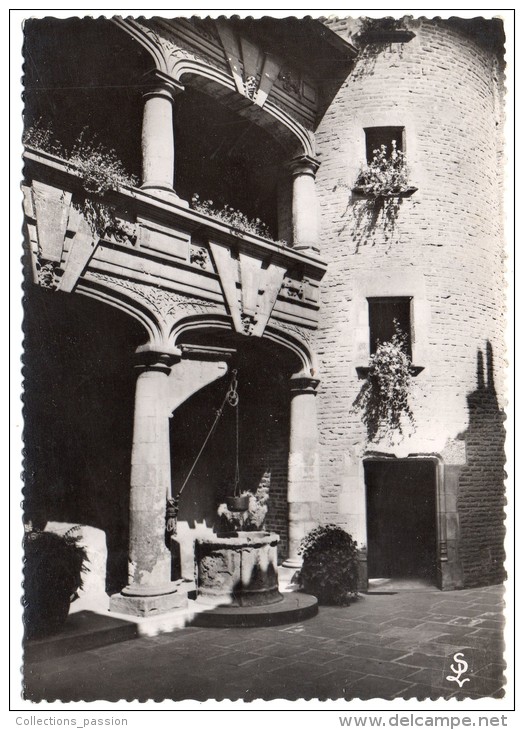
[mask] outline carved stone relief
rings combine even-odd
[[[293,94],[299,96],[301,92],[301,81],[298,75],[288,67],[281,68],[278,78],[282,85],[283,89],[288,93]]]
[[[59,263],[52,261],[46,261],[38,257],[36,264],[36,267],[39,285],[44,288],[49,289],[55,289],[57,284],[57,270],[59,267]]]
[[[305,343],[310,350],[311,342],[312,331],[309,329],[295,325],[272,320],[271,324],[279,330],[289,334]]]
[[[134,299],[146,304],[164,323],[169,324],[182,315],[191,312],[195,314],[204,314],[214,310],[222,312],[223,308],[219,304],[195,297],[178,294],[156,286],[111,276],[98,272],[91,272],[88,277],[110,285],[113,290],[123,289]]]
[[[125,220],[115,219],[114,223],[111,223],[106,229],[103,236],[104,240],[120,244],[128,244],[135,246],[137,242],[138,230],[137,225]]]
[[[236,253],[226,246],[213,242],[209,242],[215,265],[218,272],[226,301],[229,308],[235,330],[240,333],[261,337],[269,319],[282,284],[286,268],[272,263],[263,269],[262,260],[243,252]]]
[[[213,268],[207,248],[203,246],[191,245],[190,248],[189,259],[191,263],[199,267],[204,270],[208,270],[212,271]]]
[[[200,60],[216,68],[223,70],[224,67],[219,64],[211,56],[202,51],[204,49],[195,49],[192,45],[183,42],[183,38],[170,29],[168,25],[169,21],[162,21],[156,24],[154,20],[150,20],[147,25],[142,20],[139,25],[145,33],[152,39],[155,44],[162,52],[168,73],[173,73],[176,63],[181,59],[189,59]],[[218,47],[220,42],[210,34],[209,27],[204,34],[203,26],[193,23],[190,23],[199,34]]]
[[[304,298],[304,282],[292,279],[293,278],[286,277],[284,280],[281,291],[281,294],[290,298],[301,300]]]

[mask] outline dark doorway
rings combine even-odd
[[[385,460],[381,461],[369,461],[365,463],[368,545],[368,574],[370,578],[415,578],[436,582],[436,465],[430,460]]]

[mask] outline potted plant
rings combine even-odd
[[[400,330],[399,323],[395,320],[395,333],[390,341],[378,343],[375,353],[370,357],[369,366],[366,370],[366,380],[353,405],[361,411],[362,419],[367,428],[369,441],[373,441],[386,436],[391,442],[393,432],[403,433],[406,423],[413,425],[414,419],[409,400],[414,374],[421,368],[414,368],[406,351],[406,335]]]
[[[302,541],[299,550],[304,562],[297,577],[298,583],[306,592],[316,596],[321,604],[347,605],[358,593],[359,561],[359,554],[356,541],[345,531],[340,527],[333,524],[315,527]]]
[[[361,19],[360,29],[355,38],[360,45],[365,46],[369,44],[377,44],[404,43],[409,41],[415,37],[415,33],[407,29],[403,18],[383,17],[385,18],[366,18]]]
[[[220,519],[220,523],[219,530],[220,534],[228,534],[232,532],[249,531],[259,531],[263,529],[268,509],[269,491],[267,487],[259,487],[255,493],[248,491],[243,491],[239,496],[234,498],[230,497],[226,499],[225,503],[220,504],[217,512]]]
[[[88,570],[87,563],[88,559],[86,551],[79,543],[79,537],[73,533],[79,528],[74,527],[62,535],[51,532],[31,529],[24,536],[24,593],[23,602],[24,610],[23,619],[26,639],[39,638],[59,631],[68,616],[70,604],[77,596],[77,591],[83,586],[82,574]]]
[[[379,199],[393,196],[406,197],[412,194],[418,189],[408,184],[408,171],[404,153],[397,148],[396,140],[392,139],[391,144],[391,151],[388,155],[387,145],[383,144],[377,149],[373,150],[372,161],[362,168],[352,189],[353,193]]]
[[[247,510],[249,506],[249,492],[243,492],[239,495],[231,495],[226,497],[226,503],[227,509],[231,512],[235,512],[239,513]]]

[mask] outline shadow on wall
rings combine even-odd
[[[398,195],[379,196],[375,197],[369,196],[364,197],[360,194],[350,193],[346,208],[342,214],[343,224],[338,231],[339,237],[349,231],[350,237],[354,244],[354,253],[359,253],[360,247],[380,245],[387,247],[387,252],[391,247],[400,243],[401,238],[400,234],[399,221],[402,206],[414,206],[418,202]]]
[[[135,375],[133,365],[133,353],[143,337],[139,326],[116,310],[82,296],[50,292],[29,286],[25,297],[24,344],[24,519],[42,528],[49,522],[87,525],[104,531],[107,546],[106,589],[111,593],[127,583],[127,556],[130,464],[134,402]]]
[[[505,505],[504,470],[505,458],[504,445],[505,441],[504,412],[499,406],[494,383],[493,352],[491,343],[487,340],[485,354],[479,350],[477,354],[477,389],[467,396],[469,419],[468,427],[460,436],[465,440],[467,464],[461,472],[459,480],[458,509],[461,527],[461,558],[464,568],[464,586],[469,587],[500,583],[507,577],[504,569]]]

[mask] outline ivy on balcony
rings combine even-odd
[[[251,219],[239,210],[235,209],[231,206],[225,204],[220,208],[215,206],[213,200],[201,200],[199,194],[193,194],[191,201],[191,208],[196,211],[224,223],[236,232],[240,232],[249,233],[260,236],[277,244],[283,246],[288,246],[288,242],[282,239],[276,240],[271,234],[268,226],[259,218]]]
[[[54,155],[65,161],[69,169],[79,177],[85,194],[72,203],[82,212],[94,235],[101,237],[108,231],[115,232],[118,228],[114,207],[107,202],[106,194],[123,186],[132,187],[138,186],[138,179],[126,171],[115,150],[106,147],[90,134],[88,128],[84,128],[70,151],[55,137],[51,125],[46,125],[40,119],[28,129],[23,136],[23,143],[28,148]]]

